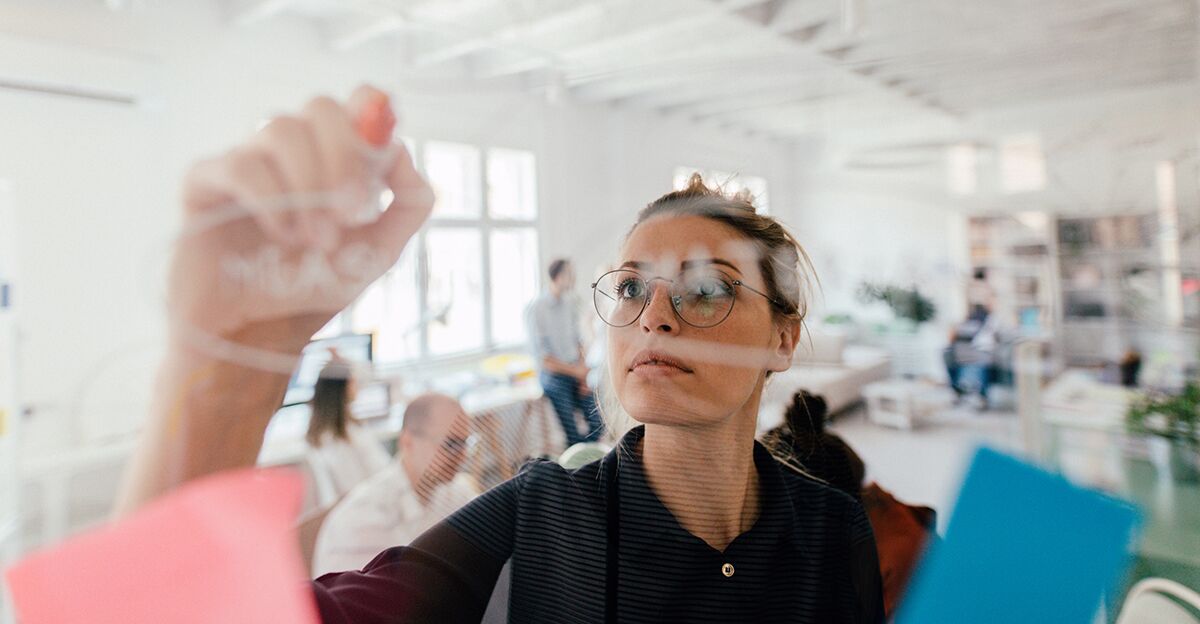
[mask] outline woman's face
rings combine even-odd
[[[766,371],[788,369],[799,332],[798,323],[775,321],[768,299],[745,288],[735,288],[732,311],[722,323],[701,329],[683,322],[671,306],[668,280],[678,280],[685,267],[691,275],[698,269],[723,274],[728,281],[738,280],[759,291],[767,292],[754,245],[728,225],[701,216],[663,216],[645,221],[635,228],[622,249],[619,266],[637,271],[649,283],[648,302],[638,321],[624,327],[609,327],[609,374],[621,404],[635,420],[648,424],[702,425],[719,423],[740,413],[756,413]]]

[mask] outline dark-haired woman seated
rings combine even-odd
[[[795,394],[785,416],[785,423],[764,435],[763,442],[781,457],[788,457],[810,474],[861,501],[866,510],[874,532],[880,562],[885,610],[888,617],[893,615],[915,568],[930,541],[936,539],[936,512],[929,507],[909,505],[901,502],[874,482],[865,485],[865,467],[861,458],[842,438],[825,430],[827,411],[823,397],[802,391]]]

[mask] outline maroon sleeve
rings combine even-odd
[[[391,548],[381,553],[360,571],[325,574],[312,583],[322,624],[369,624],[426,622],[451,623],[478,623],[486,608],[503,563],[469,542],[444,520],[419,537],[408,547]]]

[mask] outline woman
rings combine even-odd
[[[841,437],[824,429],[827,407],[823,398],[802,391],[795,394],[785,414],[785,423],[764,435],[763,443],[804,466],[807,473],[860,500],[866,511],[874,532],[880,564],[885,612],[889,618],[899,605],[916,566],[929,544],[937,541],[935,511],[928,507],[905,504],[874,482],[865,483],[865,463]]]
[[[323,507],[332,504],[346,494],[356,485],[388,466],[391,458],[381,444],[364,429],[350,411],[350,404],[354,397],[356,387],[350,363],[335,356],[323,367],[314,386],[309,427],[306,434],[308,446],[308,460],[317,484],[319,504]]]
[[[758,404],[768,374],[789,368],[803,318],[801,248],[776,221],[756,214],[746,198],[727,198],[694,179],[686,190],[665,196],[644,209],[622,246],[618,272],[607,274],[594,285],[597,310],[608,324],[608,375],[616,402],[637,423],[605,459],[570,473],[550,463],[536,463],[422,535],[409,547],[386,550],[361,571],[322,576],[313,586],[324,622],[478,621],[503,563],[511,559],[510,622],[689,621],[882,622],[880,582],[873,538],[865,514],[853,499],[781,465],[754,438]],[[397,198],[374,224],[362,225],[340,216],[356,210],[333,197],[329,205],[287,217],[265,208],[278,193],[317,192],[365,185],[362,147],[349,120],[372,91],[360,89],[345,108],[326,98],[311,102],[303,117],[270,123],[248,148],[199,167],[186,186],[188,214],[207,213],[232,201],[256,211],[255,228],[244,225],[238,235],[183,242],[176,258],[172,317],[186,330],[280,356],[299,352],[308,337],[358,292],[337,288],[319,301],[228,288],[225,302],[212,302],[214,259],[271,241],[290,241],[296,258],[316,248],[333,257],[348,243],[373,244],[385,260],[374,274],[340,275],[360,289],[389,265],[431,209],[426,187],[402,150],[384,177]],[[231,466],[250,465],[285,374],[226,363],[182,340],[175,341],[159,390],[189,426],[153,430],[126,500],[134,503],[194,476]],[[344,224],[336,241],[316,233],[338,222]],[[185,381],[204,370],[206,388],[192,388]],[[237,393],[210,392],[236,378]],[[155,470],[177,456],[180,467]]]

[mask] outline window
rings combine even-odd
[[[322,332],[350,331],[375,334],[376,359],[387,364],[476,352],[516,345],[525,342],[524,308],[538,294],[539,266],[537,221],[536,162],[532,152],[502,148],[483,148],[459,143],[403,139],[438,195],[430,221],[410,242],[397,264]]]
[[[675,169],[673,184],[674,190],[680,190],[686,187],[687,182],[693,173],[700,173],[708,186],[720,186],[727,194],[735,194],[745,189],[749,191],[754,199],[755,206],[760,214],[770,214],[768,186],[766,179],[761,177],[716,170],[708,170],[694,167],[680,166]]]
[[[510,344],[525,341],[524,307],[538,294],[538,278],[540,274],[540,265],[538,261],[536,231],[530,228],[504,228],[491,231],[491,274],[490,278],[492,298],[492,337],[498,344]]]
[[[437,197],[432,217],[442,219],[470,219],[479,217],[482,209],[482,180],[480,174],[480,154],[478,148],[466,145],[432,141],[424,144],[424,172],[432,185]]]

